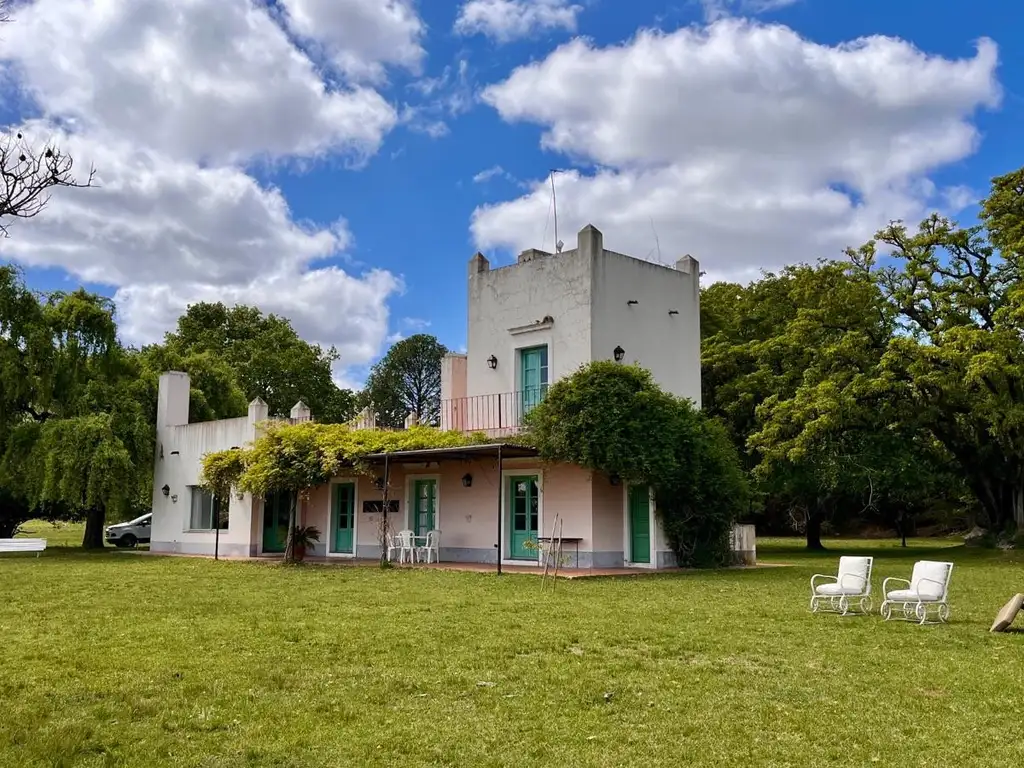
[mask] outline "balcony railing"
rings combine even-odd
[[[524,417],[543,400],[547,393],[547,385],[512,392],[450,399],[441,401],[440,425],[442,429],[466,432],[482,432],[492,437],[498,437],[519,433],[523,428]]]

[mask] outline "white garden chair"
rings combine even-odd
[[[839,562],[839,569],[837,575],[814,574],[811,579],[811,590],[810,611],[815,612],[835,612],[846,615],[858,610],[863,613],[869,613],[872,609],[871,586],[871,574],[873,566],[873,557],[841,556]]]
[[[414,560],[416,549],[414,541],[414,531],[407,529],[398,532],[397,536],[398,540],[399,563],[409,562],[411,564]]]
[[[431,553],[433,553],[433,560],[436,564],[439,560],[439,545],[440,531],[436,530],[430,530],[426,535],[425,540],[425,544],[417,548],[417,559],[421,562],[431,563]]]
[[[883,585],[884,599],[880,607],[881,614],[886,621],[894,617],[906,620],[915,620],[922,624],[929,623],[929,613],[934,611],[936,620],[941,623],[947,622],[949,618],[948,591],[953,566],[952,562],[924,561],[917,561],[914,566],[910,581],[891,577],[884,580]],[[906,588],[890,589],[890,584],[907,584]]]
[[[386,535],[386,559],[393,562],[393,558],[396,553],[400,553],[401,547],[401,543],[397,534],[389,532]]]

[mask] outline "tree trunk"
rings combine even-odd
[[[102,506],[88,510],[86,517],[86,524],[82,546],[85,549],[104,549],[104,535],[105,509]]]
[[[295,534],[297,526],[297,503],[298,493],[294,492],[291,497],[287,540],[284,555],[284,561],[287,563],[295,563]]]
[[[821,551],[825,549],[821,541],[821,537],[822,519],[820,513],[814,512],[808,516],[806,523],[806,545],[808,550]]]
[[[1019,484],[988,478],[979,478],[970,484],[987,517],[989,529],[995,532],[1006,531],[1013,523],[1020,524],[1024,515],[1021,510],[1022,490]]]

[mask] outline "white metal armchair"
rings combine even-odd
[[[835,612],[845,615],[858,611],[868,613],[872,608],[871,587],[872,557],[842,556],[839,562],[839,569],[837,575],[814,574],[811,579],[811,590],[810,611],[815,612]]]
[[[934,613],[933,622],[947,622],[949,618],[948,592],[953,564],[949,562],[927,561],[918,561],[914,566],[911,579],[886,578],[883,583],[884,598],[880,610],[884,619],[897,618],[917,621],[921,624],[929,623],[929,613]],[[906,584],[906,588],[890,589],[897,584]]]

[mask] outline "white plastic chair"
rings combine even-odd
[[[411,565],[414,561],[415,554],[414,533],[412,530],[407,529],[398,532],[397,536],[398,538],[399,564],[408,561]]]
[[[389,562],[393,560],[393,555],[400,552],[401,544],[398,535],[393,533],[389,532],[386,535],[386,558]]]
[[[854,607],[863,613],[869,613],[872,609],[871,586],[871,576],[873,565],[873,557],[844,556],[839,559],[839,569],[836,576],[817,574],[811,577],[811,590],[810,611],[815,612],[823,611],[836,612],[845,615],[854,612]]]
[[[433,553],[434,563],[439,562],[439,544],[440,530],[430,530],[426,535],[426,540],[424,545],[417,548],[417,558],[420,562],[424,562],[424,556],[426,563],[431,563],[431,553]]]
[[[948,621],[950,613],[948,602],[948,591],[953,566],[952,562],[924,561],[917,561],[914,566],[910,581],[891,577],[884,580],[883,585],[884,598],[880,610],[884,620],[889,620],[896,613],[896,618],[907,620],[916,620],[921,624],[928,623],[929,612],[934,610],[938,622],[943,623]],[[890,590],[889,583],[899,583],[906,584],[907,588]]]

